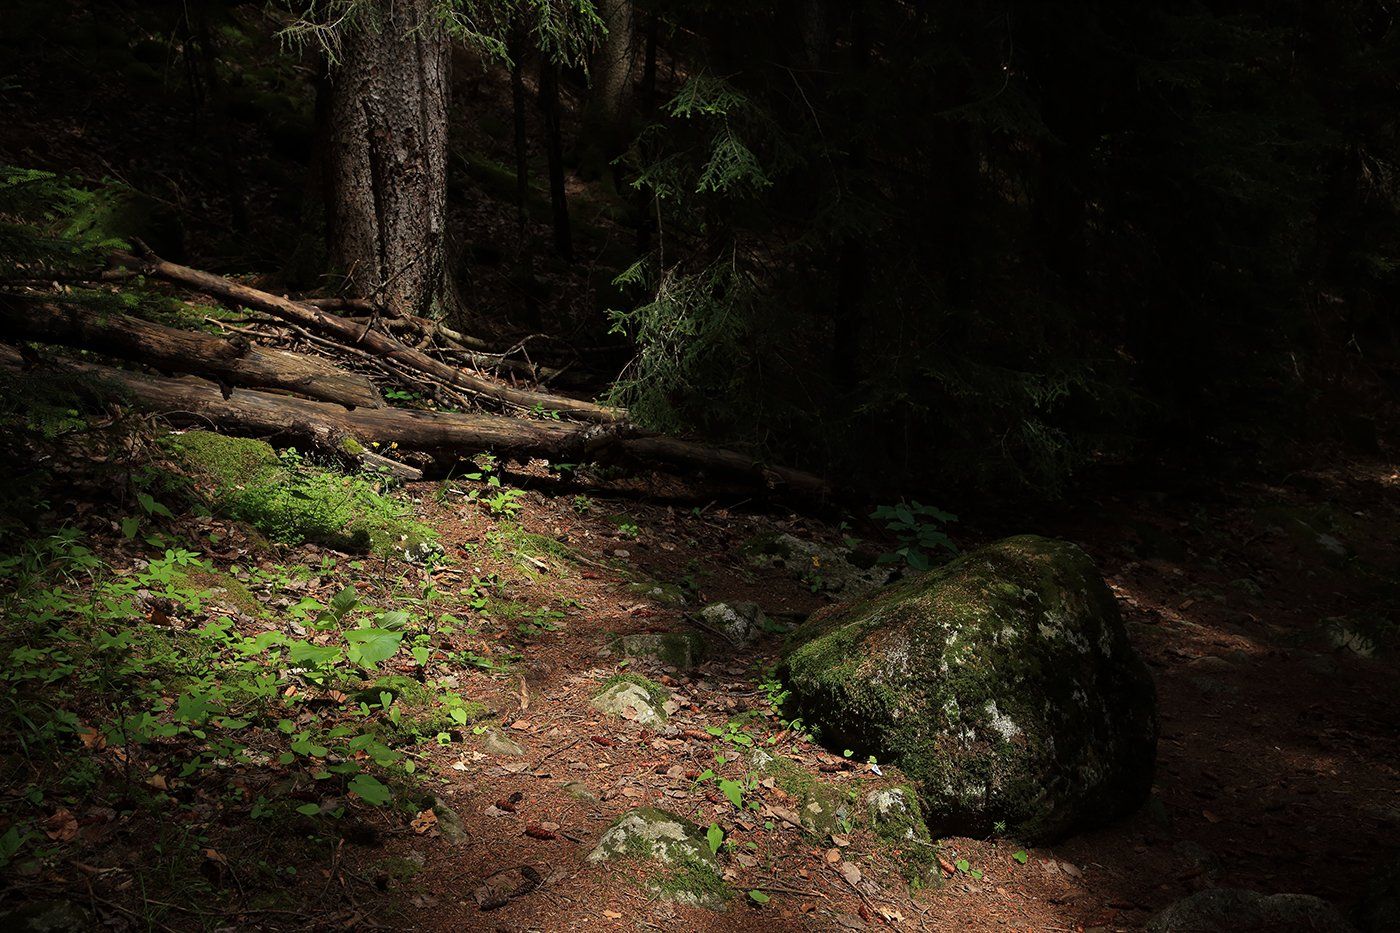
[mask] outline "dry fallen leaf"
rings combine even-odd
[[[606,918],[614,920],[622,919],[623,914],[612,910],[604,910],[603,913]]]
[[[828,850],[825,854],[826,861],[831,864],[835,864],[841,860],[841,856],[839,850],[834,848]]]
[[[411,826],[416,833],[423,834],[428,832],[435,827],[438,821],[436,813],[431,809],[425,809],[417,814],[411,821]]]
[[[42,822],[45,834],[52,840],[60,842],[68,842],[76,837],[78,830],[77,820],[67,808],[61,808]]]
[[[529,729],[530,725],[528,721],[522,719],[516,721],[511,724],[512,729],[523,731]]]
[[[862,874],[859,868],[854,864],[850,862],[843,862],[840,866],[840,871],[845,880],[853,886],[858,885],[862,879]]]

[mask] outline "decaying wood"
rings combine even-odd
[[[275,388],[352,407],[378,408],[384,403],[376,387],[364,376],[344,371],[320,358],[258,346],[239,336],[231,339],[200,332],[164,326],[126,315],[101,313],[90,309],[12,295],[0,295],[0,329],[15,337],[88,349],[106,355],[143,363],[166,372],[209,376],[228,386]]]
[[[144,259],[128,255],[117,255],[119,262],[152,276],[203,292],[231,304],[255,309],[333,337],[337,340],[385,357],[403,366],[422,372],[452,389],[467,392],[526,410],[537,407],[600,423],[619,423],[625,420],[625,411],[565,397],[514,388],[482,376],[463,371],[404,344],[389,334],[374,328],[371,322],[359,324],[317,308],[238,283],[224,277],[152,257]]]
[[[424,452],[448,464],[484,451],[517,458],[537,456],[577,462],[622,456],[721,474],[747,477],[807,498],[825,498],[830,490],[822,479],[799,471],[768,466],[735,452],[677,439],[634,435],[624,426],[587,425],[521,419],[490,414],[430,412],[389,408],[347,410],[342,406],[252,390],[239,391],[226,399],[216,385],[193,377],[158,378],[92,364],[65,361],[48,364],[97,376],[121,387],[144,408],[163,415],[174,424],[198,424],[240,434],[293,438],[342,457],[348,451],[398,448]],[[0,345],[0,367],[16,371],[25,365],[17,351]]]

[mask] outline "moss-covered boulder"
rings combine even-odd
[[[169,437],[168,446],[195,479],[206,505],[212,510],[246,522],[278,543],[293,544],[312,542],[342,549],[396,554],[407,559],[431,549],[436,536],[430,529],[414,520],[407,505],[381,493],[371,480],[314,466],[293,455],[282,457],[264,441],[232,437],[208,431],[190,431]]]
[[[662,898],[693,906],[717,907],[722,905],[731,893],[719,874],[717,860],[708,843],[705,830],[695,823],[666,811],[650,807],[641,807],[622,814],[604,833],[587,859],[592,863],[631,862],[644,870],[643,885]]]
[[[929,827],[939,834],[984,834],[1003,822],[1009,832],[1028,841],[1048,841],[1115,818],[1145,801],[1151,783],[1157,734],[1154,687],[1150,675],[1131,648],[1115,602],[1089,557],[1072,544],[1031,536],[1006,539],[858,601],[824,609],[797,630],[780,670],[797,710],[830,746],[896,764],[915,782]]]

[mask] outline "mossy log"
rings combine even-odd
[[[347,407],[379,408],[385,403],[369,378],[345,371],[320,358],[258,346],[240,337],[228,338],[200,332],[164,326],[126,315],[107,314],[78,306],[0,295],[0,328],[14,337],[87,349],[108,356],[144,363],[171,374],[191,374],[211,377],[224,385],[280,389],[315,399],[339,403]]]
[[[316,331],[430,377],[451,389],[467,392],[505,404],[525,409],[539,408],[564,413],[579,419],[601,423],[620,423],[626,419],[625,411],[571,398],[510,387],[489,378],[462,370],[403,343],[388,333],[375,329],[372,323],[358,324],[324,310],[232,281],[224,277],[153,257],[143,258],[118,253],[116,261],[151,276],[203,292],[233,306],[251,308]]]
[[[217,386],[196,378],[157,378],[104,366],[65,360],[52,365],[96,377],[127,393],[144,408],[165,415],[172,423],[214,426],[229,433],[294,438],[341,457],[359,451],[401,449],[423,452],[445,463],[453,463],[485,450],[507,457],[541,457],[573,461],[634,458],[729,476],[741,476],[804,498],[826,498],[831,490],[823,479],[797,470],[770,466],[737,453],[692,442],[635,435],[624,426],[587,425],[521,419],[483,413],[444,413],[390,408],[345,410],[342,406],[253,390],[239,391],[226,399]],[[0,369],[20,370],[25,364],[18,352],[0,344]]]

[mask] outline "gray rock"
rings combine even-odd
[[[637,633],[620,636],[612,640],[608,646],[614,655],[629,658],[647,658],[678,669],[689,669],[702,662],[707,652],[707,646],[703,638],[691,632],[662,632],[658,633]]]
[[[1198,892],[1173,903],[1152,917],[1146,926],[1149,933],[1286,933],[1350,933],[1353,929],[1330,903],[1313,896],[1294,894],[1265,895],[1241,889],[1215,888]]]
[[[660,701],[642,685],[626,680],[619,680],[605,687],[590,703],[593,707],[604,713],[635,721],[644,726],[653,728],[664,724],[667,717],[663,707],[664,699]]]
[[[700,610],[700,616],[706,623],[724,634],[735,644],[743,645],[759,637],[768,623],[768,619],[759,606],[750,602],[714,602]]]
[[[1114,599],[1088,556],[1074,545],[1031,535],[1004,540],[860,600],[820,610],[793,634],[793,645],[779,671],[803,720],[817,727],[828,746],[896,764],[918,787],[921,805],[935,835],[984,835],[1004,821],[1008,833],[1031,843],[1050,841],[1111,820],[1143,804],[1152,783],[1157,731],[1155,692],[1151,676],[1130,645]]]
[[[728,898],[728,890],[719,873],[717,861],[708,844],[705,831],[697,824],[669,812],[649,807],[641,807],[622,814],[602,836],[588,857],[590,863],[633,862],[649,867],[650,873],[644,880],[645,885],[663,899],[694,906],[719,906]]]
[[[526,750],[512,739],[498,731],[493,729],[485,733],[483,743],[486,750],[494,754],[509,756],[522,756],[526,754]]]
[[[871,791],[866,798],[866,807],[872,829],[883,839],[893,842],[931,842],[930,834],[921,812],[916,794],[909,788],[895,787]]]
[[[437,828],[443,839],[453,846],[458,846],[466,843],[468,839],[468,834],[458,813],[444,798],[435,797],[432,809],[437,819]]]
[[[582,782],[576,781],[572,781],[563,785],[563,790],[571,797],[581,802],[589,804],[595,804],[599,802],[599,798],[590,787]]]

